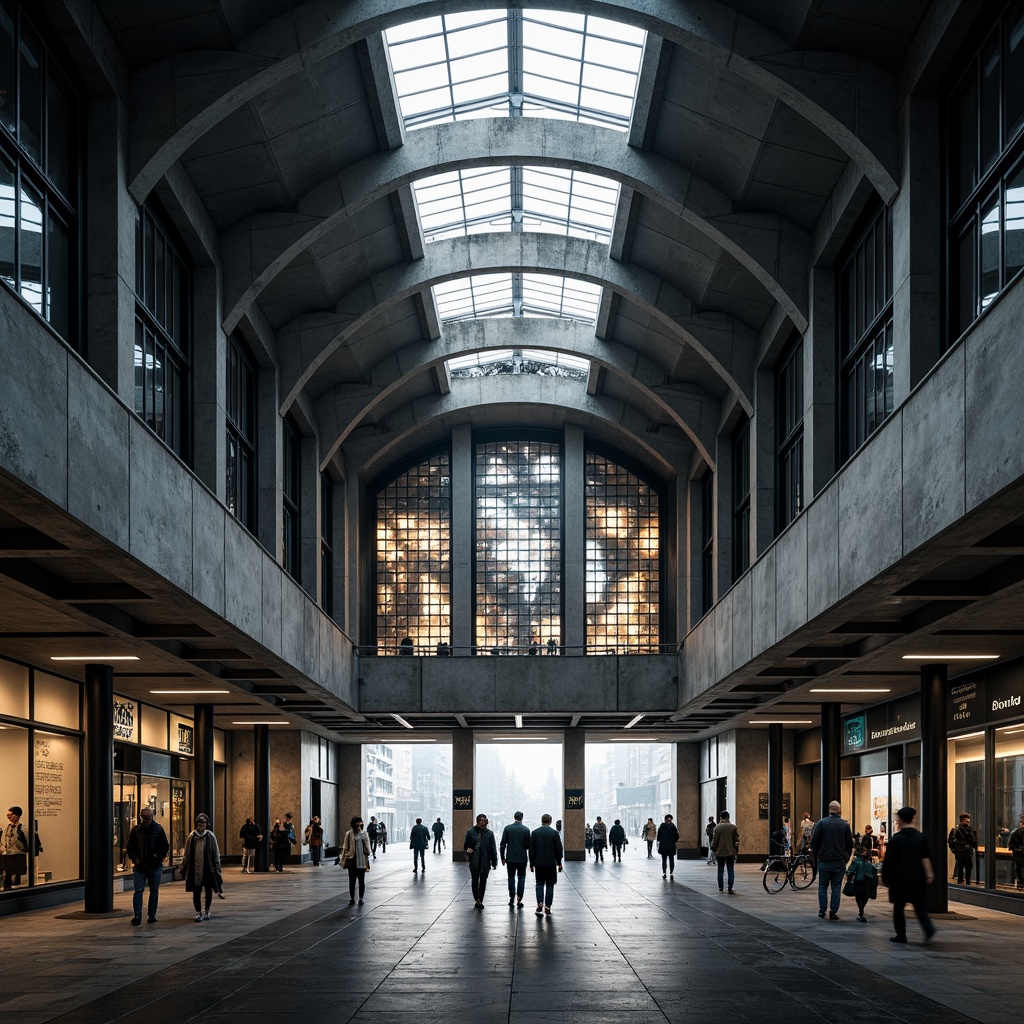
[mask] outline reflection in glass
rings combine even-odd
[[[14,13],[7,0],[1,0],[0,5],[0,122],[11,134],[16,134],[16,74],[17,64],[15,58],[15,30]]]
[[[601,653],[657,651],[660,638],[660,531],[658,494],[632,473],[594,453],[588,453],[586,459],[586,583],[587,645],[591,653]]]
[[[21,29],[20,62],[20,141],[24,149],[37,164],[42,165],[42,98],[43,86],[42,63],[42,47],[38,36],[23,18]]]
[[[1024,265],[1024,166],[1020,166],[1008,182],[1005,195],[1005,231],[1004,256],[1006,265],[1005,278],[1008,284]]]
[[[451,526],[449,457],[446,452],[408,470],[383,488],[376,498],[376,633],[378,648],[381,654],[397,654],[402,639],[410,638],[417,653],[433,653],[438,642],[451,643],[450,603],[451,599],[450,534]]]
[[[996,887],[1017,890],[1024,889],[1024,858],[1018,857],[1015,862],[1011,856],[1010,847],[1019,847],[1024,836],[1018,834],[1011,845],[1011,836],[1018,827],[1024,828],[1024,725],[1019,724],[995,730],[995,820],[993,825],[996,848]]]
[[[981,259],[981,309],[986,308],[998,293],[1000,285],[999,262],[1000,232],[1000,209],[998,195],[992,197],[983,209],[980,220],[980,231],[979,248]]]
[[[555,647],[560,641],[561,523],[561,477],[560,450],[557,444],[525,440],[483,443],[476,445],[476,543],[476,644],[496,654],[537,652],[551,641]]]
[[[43,242],[42,225],[43,217],[42,202],[38,195],[23,183],[21,191],[19,240],[20,246],[20,293],[38,314],[42,314],[42,274]]]
[[[15,176],[13,170],[0,158],[0,276],[10,287],[15,287],[16,276],[15,271],[16,195],[15,190]]]
[[[984,734],[980,732],[950,741],[954,771],[954,814],[966,813],[971,815],[974,827],[979,829],[979,844],[984,849],[986,842],[981,830],[985,812],[985,773],[984,768],[985,746]],[[975,866],[977,870],[975,876],[978,882],[984,882],[984,857],[977,857]],[[947,847],[947,870],[955,876],[955,859]],[[928,823],[922,821],[922,827],[928,827]],[[949,827],[956,825],[954,820]]]

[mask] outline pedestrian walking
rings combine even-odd
[[[319,816],[314,815],[304,831],[304,845],[309,845],[313,867],[321,867],[324,842],[324,831]]]
[[[613,861],[617,861],[621,862],[622,856],[622,850],[628,841],[624,830],[619,819],[615,819],[613,825],[609,831],[609,839],[611,846]]]
[[[713,866],[716,862],[715,854],[713,849],[712,840],[716,824],[715,816],[709,816],[708,821],[705,827],[705,835],[707,840],[708,854],[706,863]]]
[[[425,874],[425,852],[430,843],[430,831],[422,822],[422,818],[417,818],[415,824],[411,830],[409,844],[413,854],[413,874],[417,873],[420,864]]]
[[[592,827],[588,822],[585,827],[585,849],[586,855],[588,858],[593,849],[594,832]]]
[[[646,824],[643,826],[642,837],[647,845],[647,855],[648,859],[653,859],[653,846],[657,836],[657,826],[652,817],[648,817]]]
[[[853,859],[847,871],[847,895],[851,894],[850,888],[858,906],[858,921],[867,922],[864,910],[868,900],[875,897],[877,890],[877,873],[869,852],[864,846],[858,846],[855,850]]]
[[[502,864],[506,866],[508,875],[509,908],[515,903],[522,909],[525,890],[525,880],[531,837],[530,831],[523,823],[523,811],[515,811],[514,822],[504,827],[499,847],[499,853]]]
[[[740,847],[740,836],[737,826],[731,822],[730,812],[723,810],[712,836],[712,845],[717,865],[717,877],[719,892],[723,891],[726,882],[728,894],[734,894],[735,870],[735,863]]]
[[[471,872],[472,888],[476,909],[482,910],[484,906],[484,898],[489,870],[497,867],[498,861],[497,846],[493,832],[489,829],[486,815],[478,813],[475,825],[468,830],[463,844]]]
[[[152,808],[147,804],[140,809],[138,823],[130,831],[126,848],[127,855],[132,862],[133,894],[133,910],[132,925],[139,926],[142,922],[142,905],[144,888],[148,883],[149,891],[147,921],[156,924],[160,884],[162,879],[163,863],[169,850],[169,842],[163,827],[155,821]]]
[[[965,812],[959,815],[958,824],[951,829],[948,836],[947,844],[955,859],[955,868],[954,875],[957,883],[970,885],[975,858],[979,847],[977,831],[971,827],[971,815]]]
[[[255,861],[255,855],[258,845],[263,839],[262,829],[254,820],[252,816],[248,816],[238,832],[243,844],[242,861],[242,873],[253,873]]]
[[[382,821],[378,823],[378,842],[382,854],[386,854],[386,848],[388,840],[388,832],[386,824]]]
[[[837,800],[829,803],[829,815],[816,823],[813,828],[810,845],[816,858],[818,878],[819,918],[825,918],[827,912],[831,921],[839,920],[838,912],[841,900],[843,879],[854,845],[850,824],[841,817],[841,805]]]
[[[445,827],[440,817],[438,817],[431,827],[433,835],[433,853],[436,854],[441,852],[445,842],[444,837]]]
[[[550,814],[543,814],[541,819],[542,825],[532,832],[529,850],[530,870],[535,876],[536,882],[537,916],[551,915],[554,889],[558,875],[563,869],[563,849],[559,832],[551,827],[552,818]]]
[[[366,830],[370,845],[372,859],[376,860],[376,852],[379,840],[379,832],[380,828],[376,816],[371,816],[369,825],[366,828]]]
[[[201,812],[195,818],[195,828],[186,840],[181,868],[181,873],[187,891],[192,893],[196,922],[211,920],[210,908],[214,891],[219,891],[222,886],[222,872],[219,845],[216,836],[209,828],[209,817]]]
[[[885,858],[882,865],[882,879],[889,892],[889,899],[893,906],[893,921],[895,933],[889,941],[900,944],[907,944],[905,907],[908,902],[912,905],[923,930],[926,942],[931,940],[936,931],[926,911],[927,887],[935,880],[927,838],[913,826],[916,809],[908,806],[897,810],[897,830],[887,842]]]
[[[815,823],[808,811],[804,812],[801,819],[797,827],[798,831],[797,833],[800,852],[809,852],[811,848],[811,839]]]
[[[607,826],[599,815],[595,821],[593,828],[593,848],[595,863],[599,861],[604,862],[604,851],[607,847],[608,841],[608,833]]]
[[[674,864],[679,837],[679,833],[671,814],[666,814],[663,821],[658,828],[657,834],[658,850],[662,860],[663,878],[667,877],[666,872],[670,878],[674,877]]]
[[[280,818],[276,818],[271,831],[270,840],[271,849],[273,856],[273,866],[275,871],[283,873],[285,860],[289,856],[294,837],[290,827]]]
[[[363,906],[365,890],[365,874],[370,870],[371,848],[368,832],[364,830],[364,824],[361,816],[353,816],[350,822],[350,828],[345,835],[340,854],[341,866],[349,871],[349,906],[356,904],[356,886],[358,882],[358,903]]]

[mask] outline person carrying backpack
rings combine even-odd
[[[858,920],[862,922],[867,921],[864,911],[867,901],[877,896],[877,870],[872,862],[870,853],[862,846],[858,846],[855,851],[853,860],[847,871],[847,886],[852,886],[852,890],[846,892],[845,895],[853,895],[856,901],[858,909]]]

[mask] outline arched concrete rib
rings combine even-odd
[[[402,448],[412,436],[417,447],[422,446],[424,432],[432,422],[445,418],[463,421],[474,410],[487,409],[487,423],[544,423],[545,410],[550,410],[551,425],[564,423],[567,417],[578,422],[581,417],[591,417],[602,422],[619,441],[616,445],[664,477],[680,472],[688,465],[692,449],[685,443],[673,444],[647,432],[648,421],[640,413],[621,402],[588,395],[580,382],[559,378],[516,375],[484,377],[457,381],[448,395],[426,397],[412,402],[389,414],[384,430],[369,430],[352,435],[342,449],[347,470],[368,477],[376,476],[390,462],[408,453]]]
[[[448,239],[430,244],[423,260],[397,265],[369,279],[339,301],[333,312],[302,314],[278,332],[282,410],[284,414],[325,360],[384,310],[437,283],[475,274],[518,272],[549,274],[588,281],[613,290],[657,321],[700,354],[750,415],[756,337],[751,330],[723,313],[700,314],[689,299],[654,274],[629,264],[611,260],[604,243],[544,234],[495,233]]]
[[[446,324],[440,339],[404,347],[370,369],[360,384],[338,385],[318,398],[315,404],[323,468],[360,422],[386,406],[387,399],[413,378],[451,358],[490,349],[522,348],[547,350],[584,357],[631,382],[642,395],[646,403],[659,409],[670,421],[687,434],[712,470],[715,465],[715,433],[721,414],[720,402],[693,384],[668,384],[665,372],[634,349],[621,344],[597,340],[590,325],[566,319],[478,319]]]
[[[569,167],[610,178],[653,200],[707,236],[748,270],[779,304],[802,334],[807,328],[807,270],[810,240],[802,228],[774,213],[735,213],[730,199],[713,186],[668,159],[628,147],[624,134],[598,126],[534,118],[502,118],[459,122],[411,132],[402,147],[367,158],[317,186],[296,203],[295,211],[261,212],[245,219],[223,233],[220,250],[225,269],[225,329],[228,334],[265,286],[311,244],[373,202],[411,182],[436,173],[481,166],[529,165]]]
[[[490,7],[490,0],[376,0],[372,3],[339,3],[335,0],[310,0],[248,35],[235,51],[182,53],[136,73],[132,92],[145,95],[146,102],[132,104],[129,190],[137,202],[142,202],[167,170],[191,145],[242,105],[303,71],[310,64],[386,28],[434,15]],[[826,75],[804,67],[804,54],[791,52],[780,37],[716,0],[545,0],[546,8],[589,13],[638,25],[727,70],[792,107],[857,163],[886,202],[896,194],[895,119],[893,110],[872,111],[858,88],[844,95]],[[860,136],[861,118],[872,118],[873,135],[891,133],[878,152]],[[815,54],[816,61],[842,57]]]

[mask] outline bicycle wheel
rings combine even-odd
[[[764,869],[762,881],[764,889],[771,894],[777,893],[785,886],[788,879],[787,872],[787,863],[783,860],[770,860]]]
[[[791,875],[791,883],[794,889],[804,889],[809,887],[816,879],[816,864],[810,857],[799,857],[794,864]]]

